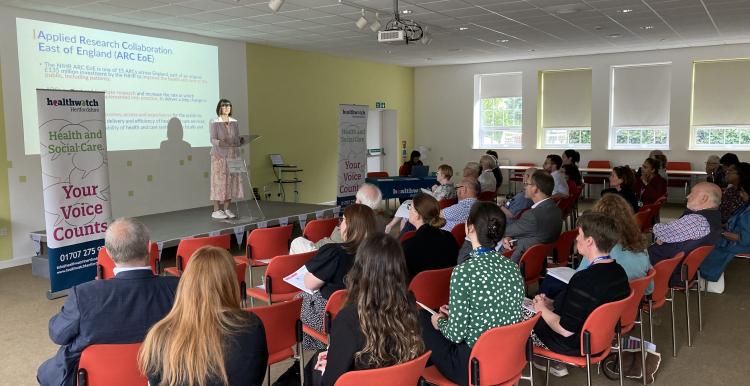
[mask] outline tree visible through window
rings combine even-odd
[[[479,135],[481,147],[505,147],[520,148],[522,139],[522,97],[497,97],[495,98],[482,98],[480,102],[480,115],[481,119]]]
[[[750,143],[750,126],[731,126],[727,127],[717,126],[703,126],[695,128],[695,146],[699,148],[713,149],[718,148],[723,148],[726,146],[737,146],[741,148],[746,148]]]

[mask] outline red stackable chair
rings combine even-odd
[[[554,259],[553,264],[549,265],[555,267],[568,266],[571,262],[571,257],[573,256],[576,239],[578,235],[578,229],[573,229],[562,233],[561,233],[556,243],[553,251],[554,255]]]
[[[670,302],[672,334],[673,356],[677,357],[674,313],[674,293],[670,290],[669,281],[674,270],[680,263],[685,255],[684,252],[679,252],[672,258],[660,261],[653,268],[655,272],[653,292],[645,297],[647,302],[643,307],[643,311],[648,313],[649,319],[650,341],[654,343],[653,322],[653,311],[662,307],[666,302]]]
[[[180,240],[177,248],[176,257],[176,266],[166,268],[165,270],[168,274],[179,277],[185,269],[192,255],[200,248],[206,246],[213,246],[229,250],[230,248],[230,234],[225,235],[190,238]]]
[[[324,314],[323,327],[323,332],[319,331],[307,325],[303,324],[303,332],[315,339],[327,345],[329,342],[330,333],[333,319],[334,319],[343,307],[346,300],[347,290],[338,290],[331,295],[326,303]]]
[[[336,382],[334,386],[412,386],[417,385],[431,352],[427,351],[416,359],[396,365],[377,369],[362,370],[345,372]]]
[[[109,279],[115,277],[114,272],[115,264],[109,255],[104,246],[102,246],[97,256],[97,273],[96,280]],[[153,272],[155,276],[160,274],[160,262],[157,243],[151,242],[149,246],[149,263]]]
[[[77,386],[97,385],[118,386],[148,385],[148,378],[143,375],[138,367],[137,358],[141,343],[134,343],[130,344],[98,344],[87,346],[81,354],[77,375]]]
[[[649,208],[641,208],[638,213],[634,213],[634,218],[640,229],[641,233],[649,233],[651,226],[652,210]]]
[[[592,184],[602,184],[602,187],[605,188],[609,177],[609,173],[592,173],[586,172],[583,178],[584,183],[588,186]],[[590,160],[587,164],[587,168],[611,168],[611,164],[609,160]],[[590,188],[588,196],[590,197]]]
[[[687,196],[691,180],[690,176],[681,175],[670,173],[668,171],[688,171],[692,170],[692,166],[690,162],[678,161],[668,161],[666,166],[667,172],[667,187],[674,187],[683,188],[685,196]]]
[[[549,384],[550,360],[554,360],[578,367],[586,368],[587,374],[587,385],[591,386],[591,365],[599,363],[609,355],[614,337],[617,336],[617,344],[614,348],[619,349],[621,340],[620,327],[620,320],[627,305],[635,295],[631,289],[629,296],[621,300],[603,304],[595,309],[588,317],[584,323],[581,333],[580,342],[581,349],[580,356],[572,356],[560,354],[538,347],[533,347],[533,353],[547,360],[547,384]],[[622,372],[619,372],[621,385],[623,378]],[[618,368],[622,368],[621,359]]]
[[[409,290],[414,294],[417,301],[432,309],[438,309],[440,306],[448,304],[449,296],[450,278],[454,267],[423,271],[417,274],[411,281],[409,285]]]
[[[711,245],[709,246],[700,246],[691,251],[684,259],[680,268],[681,284],[671,287],[672,294],[676,291],[685,293],[685,299],[686,323],[688,342],[688,346],[692,346],[691,327],[690,318],[689,293],[691,289],[697,292],[697,298],[699,318],[699,331],[702,331],[702,316],[701,293],[699,287],[700,273],[698,269],[702,262],[715,247]]]
[[[458,202],[457,198],[452,198],[454,199],[443,199],[439,201],[438,200],[439,207],[441,210],[447,207],[454,205]]]
[[[241,297],[243,308],[246,304],[247,296],[246,291],[247,287],[245,278],[246,278],[247,267],[247,263],[236,263],[235,261],[235,266]]]
[[[478,194],[477,200],[480,201],[492,202],[496,202],[497,194],[495,191],[486,191]]]
[[[332,218],[328,219],[318,219],[310,221],[307,223],[303,232],[303,237],[310,241],[314,243],[326,237],[329,237],[339,222],[339,218]]]
[[[246,256],[234,256],[236,261],[248,263],[250,267],[265,266],[269,263],[260,261],[270,259],[276,256],[289,254],[289,241],[292,231],[292,225],[267,228],[256,228],[249,232],[246,243]]]
[[[385,178],[389,177],[389,176],[388,172],[384,171],[379,171],[377,172],[368,172],[366,176],[368,178]]]
[[[532,345],[530,337],[532,329],[542,315],[538,312],[533,318],[517,323],[493,328],[483,333],[472,348],[469,361],[469,385],[477,386],[482,385],[501,385],[505,386],[516,385],[520,379],[528,380],[533,385]],[[429,383],[440,386],[455,386],[457,385],[444,377],[434,365],[425,369],[423,376]],[[529,377],[522,376],[525,366],[529,366]]]
[[[454,237],[459,248],[461,248],[461,247],[465,241],[466,236],[465,229],[465,224],[457,224],[452,228],[451,233]]]
[[[268,352],[268,358],[267,373],[270,381],[270,366],[290,358],[299,358],[300,368],[300,384],[304,384],[304,352],[301,345],[302,339],[302,324],[300,317],[302,302],[302,298],[298,298],[285,302],[264,306],[244,309],[255,314],[261,319],[265,330],[266,340]],[[296,356],[293,347],[296,347]]]
[[[403,244],[406,241],[415,236],[416,232],[417,231],[408,231],[406,232],[400,236],[399,241],[399,242]]]
[[[555,244],[538,244],[531,247],[524,251],[519,261],[519,266],[526,286],[532,283],[539,281],[546,264],[547,256],[551,254],[552,250],[555,248]]]
[[[509,190],[512,184],[514,187],[514,194],[516,191],[514,182],[523,182],[523,177],[525,170],[515,169],[511,169],[509,173]],[[521,166],[536,167],[536,164],[532,163],[518,163],[514,166]]]
[[[272,259],[267,268],[265,274],[265,279],[263,287],[252,287],[247,289],[246,294],[252,298],[267,302],[270,304],[278,302],[290,300],[301,291],[297,288],[287,283],[282,279],[296,271],[306,263],[318,251],[311,251],[306,253],[276,256]]]

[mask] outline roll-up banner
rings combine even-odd
[[[49,296],[95,278],[97,256],[104,243],[104,235],[111,218],[110,192],[108,171],[105,122],[105,96],[103,92],[48,90],[37,89],[37,94],[43,191],[51,289]]]
[[[365,182],[367,162],[367,156],[366,137],[368,106],[364,105],[347,105],[341,104],[339,108],[339,143],[338,176],[337,205],[343,207],[354,203],[357,190]]]

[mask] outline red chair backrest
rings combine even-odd
[[[331,218],[327,219],[318,219],[310,221],[306,225],[303,233],[303,237],[309,240],[314,243],[326,237],[329,237],[339,222],[339,218]]]
[[[247,240],[247,245],[248,257],[255,261],[262,259],[270,259],[276,256],[289,254],[289,241],[292,231],[292,224],[289,225],[269,228],[257,228],[252,230],[249,234]]]
[[[235,262],[236,273],[237,275],[238,283],[241,289],[244,288],[244,284],[246,284],[246,279],[247,263],[243,262],[239,263]]]
[[[496,201],[497,193],[494,191],[486,191],[478,194],[477,200],[479,201],[494,202]]]
[[[699,267],[705,258],[714,248],[713,244],[708,246],[702,246],[698,247],[693,250],[687,255],[683,261],[683,265],[687,266],[687,277],[681,277],[681,280],[691,280],[695,275]]]
[[[439,207],[441,210],[447,207],[454,205],[458,202],[457,198],[453,198],[455,199],[443,199],[439,201],[438,200]]]
[[[692,170],[692,166],[690,162],[678,161],[668,161],[666,167],[667,171],[674,170],[683,170],[687,171]]]
[[[202,247],[207,246],[212,246],[222,248],[228,250],[230,249],[230,234],[223,235],[191,238],[189,238],[180,240],[177,248],[176,257],[178,263],[177,265],[180,271],[184,271],[185,270],[190,259],[195,252]]]
[[[114,277],[114,272],[115,264],[111,257],[104,246],[102,246],[97,257],[97,279],[110,279]],[[149,264],[152,269],[152,271],[155,275],[159,274],[158,264],[159,258],[157,243],[151,242],[149,248]]]
[[[587,164],[587,168],[611,168],[611,164],[609,160],[589,160]]]
[[[555,244],[538,244],[529,248],[523,253],[519,262],[524,278],[524,280],[527,284],[539,280],[539,279],[544,268],[547,257],[555,246]]]
[[[368,172],[366,176],[368,178],[385,178],[389,177],[389,176],[388,172],[384,171],[379,171],[377,172]]]
[[[596,308],[588,317],[584,323],[581,335],[581,356],[585,356],[588,347],[588,354],[594,355],[600,353],[608,352],[611,347],[612,341],[615,335],[615,326],[622,317],[624,309],[628,303],[635,295],[631,289],[630,294],[625,299],[603,304]],[[588,334],[590,345],[586,348],[585,341]]]
[[[515,169],[511,169],[513,170],[510,170],[509,180],[512,181],[522,181],[525,170]],[[536,167],[536,164],[532,163],[518,163],[514,165],[517,166],[521,166]]]
[[[451,232],[459,248],[464,244],[466,236],[465,231],[465,224],[463,224],[459,223],[452,228]]]
[[[453,269],[452,267],[442,269],[421,271],[411,281],[409,285],[409,289],[414,294],[417,301],[433,309],[436,309],[443,305],[448,304],[450,287],[450,280]]]
[[[362,370],[346,372],[336,381],[335,386],[381,386],[385,385],[392,386],[412,386],[417,385],[431,352],[427,351],[416,359],[396,365],[377,369]]]
[[[286,255],[282,255],[274,257],[269,264],[266,270],[265,277],[266,277],[265,284],[266,292],[272,294],[283,294],[299,292],[299,289],[283,280],[283,278],[293,273],[305,264],[311,257],[315,255],[317,251],[304,252],[306,253]]]
[[[403,243],[416,235],[416,231],[408,231],[401,235],[399,239],[400,243]]]
[[[325,314],[327,320],[323,327],[323,332],[330,333],[330,324],[332,320],[336,317],[343,307],[347,297],[348,291],[344,289],[345,290],[338,290],[331,294],[326,304],[325,309]]]
[[[573,230],[566,231],[561,234],[555,244],[555,249],[557,261],[557,264],[562,265],[567,265],[570,260],[570,258],[574,251],[575,242],[578,234],[578,229],[571,229]]]
[[[652,212],[650,208],[641,208],[638,213],[634,213],[634,218],[639,227],[640,231],[643,233],[647,232],[651,226],[651,218],[652,218],[651,214]]]
[[[670,278],[675,269],[680,263],[685,255],[684,252],[679,252],[672,258],[663,260],[654,265],[655,275],[653,280],[654,284],[653,291],[651,295],[651,298],[657,308],[664,303],[667,293],[669,290],[669,284]]]
[[[621,324],[624,331],[627,331],[631,329],[638,317],[642,299],[648,286],[655,276],[656,271],[651,267],[645,277],[631,280],[629,283],[634,295],[627,304],[624,310],[621,320]]]
[[[297,342],[297,333],[302,303],[302,298],[296,298],[289,301],[277,303],[268,306],[264,306],[244,309],[247,311],[254,313],[260,318],[264,326],[269,358],[276,354],[290,350]]]
[[[492,328],[482,333],[472,349],[469,362],[469,373],[471,379],[472,367],[472,360],[476,359],[479,363],[479,374],[478,378],[483,385],[502,385],[509,384],[519,378],[527,365],[527,344],[534,326],[541,316],[540,312],[529,319],[514,324]]]
[[[78,373],[78,386],[90,385],[94,386],[98,385],[117,386],[148,385],[148,379],[140,372],[137,362],[137,355],[142,343],[134,343],[130,344],[98,344],[87,346],[81,354]]]

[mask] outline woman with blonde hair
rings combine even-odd
[[[239,287],[232,256],[224,249],[213,247],[202,247],[194,253],[180,280],[177,290],[174,306],[167,316],[151,328],[144,341],[140,351],[138,361],[141,371],[147,375],[151,386],[260,385],[264,379],[268,355],[264,328],[259,318],[241,308]]]
[[[481,172],[478,178],[481,188],[481,192],[490,191],[494,192],[497,190],[496,179],[492,170],[497,167],[497,162],[495,158],[490,155],[485,154],[480,157]]]
[[[410,361],[423,354],[425,350],[421,335],[415,299],[408,289],[408,274],[402,251],[397,240],[383,233],[375,233],[366,238],[357,252],[354,264],[346,279],[348,291],[346,302],[333,323],[329,349],[312,358],[306,369],[306,384],[333,386],[339,377],[347,371],[387,367]]]
[[[420,192],[415,195],[409,208],[409,222],[415,226],[416,230],[414,236],[403,242],[403,248],[410,279],[422,271],[452,267],[456,265],[458,252],[458,246],[453,235],[449,232],[441,229],[447,221],[440,216],[440,210],[438,202],[434,197]]]

